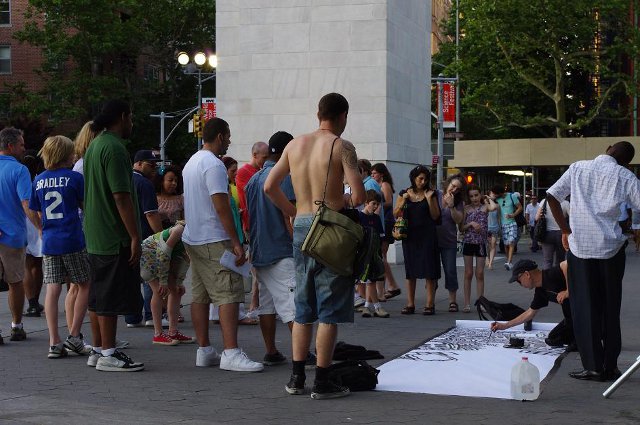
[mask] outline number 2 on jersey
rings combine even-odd
[[[62,195],[57,191],[50,191],[45,194],[45,200],[48,201],[51,199],[55,199],[52,203],[46,207],[45,211],[46,215],[46,218],[51,220],[56,219],[63,219],[63,212],[53,212],[62,202]]]

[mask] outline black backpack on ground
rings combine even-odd
[[[329,379],[336,384],[348,387],[352,391],[365,391],[374,390],[378,382],[377,377],[379,370],[373,367],[363,360],[350,360],[334,364],[329,367]]]
[[[479,316],[480,320],[492,320],[485,316],[485,313],[489,315],[493,320],[500,321],[508,321],[514,319],[526,311],[515,304],[509,303],[498,303],[489,300],[483,296],[482,296],[477,299],[475,303]],[[524,326],[525,330],[531,330],[532,322],[528,321]]]

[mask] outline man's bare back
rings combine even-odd
[[[344,205],[343,183],[345,179],[349,180],[349,175],[357,173],[357,156],[352,142],[339,138],[330,131],[324,130],[317,131],[297,137],[289,143],[285,152],[289,166],[296,199],[297,214],[312,214],[319,208],[314,202],[322,200],[331,150],[333,143],[333,152],[325,201],[328,207],[335,210],[340,210]]]

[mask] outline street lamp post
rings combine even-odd
[[[186,52],[180,52],[177,59],[179,64],[183,66],[183,72],[187,75],[197,75],[198,80],[197,87],[197,104],[198,112],[202,107],[202,83],[216,77],[217,57],[214,53],[208,56],[202,52],[197,52],[193,57],[193,63],[191,63],[191,59]],[[202,69],[206,62],[213,72],[202,72]],[[198,136],[198,151],[202,146],[202,138]],[[188,65],[195,65],[195,70],[194,72],[193,67]]]

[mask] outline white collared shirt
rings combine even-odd
[[[634,209],[640,209],[640,180],[629,170],[617,164],[616,160],[608,155],[601,155],[592,160],[574,162],[554,185],[546,193],[561,201],[571,194],[570,225],[572,233],[569,237],[570,250],[576,257],[584,259],[607,259],[613,257],[627,240],[618,223],[621,203],[626,202]]]

